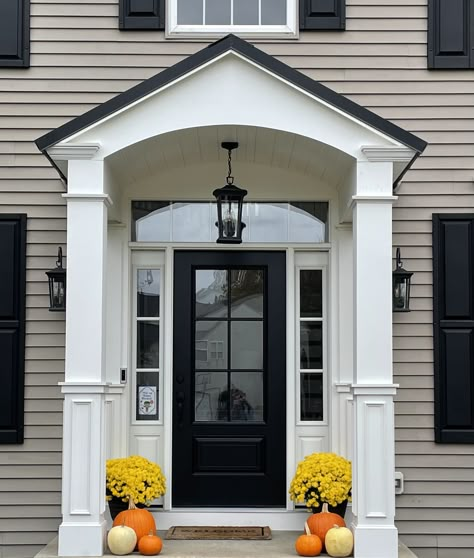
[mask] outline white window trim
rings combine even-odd
[[[177,0],[166,0],[166,30],[165,34],[166,38],[184,38],[188,37],[215,38],[231,33],[248,38],[256,37],[297,39],[299,34],[298,25],[298,0],[287,0],[287,25],[179,25],[177,21]]]

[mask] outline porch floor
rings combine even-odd
[[[163,540],[163,549],[160,556],[178,558],[269,558],[293,558],[297,555],[294,549],[294,543],[297,537],[301,533],[293,531],[272,531],[272,540],[260,541],[232,541],[228,540],[222,541],[186,540]],[[47,545],[35,558],[58,558],[57,537]],[[415,554],[399,541],[399,558],[416,558]],[[159,532],[160,537],[164,537],[165,532]],[[140,556],[136,551],[132,556]],[[104,556],[112,556],[110,553]],[[324,554],[320,556],[328,556]]]

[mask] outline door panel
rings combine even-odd
[[[286,383],[286,257],[285,252],[257,252],[217,251],[207,252],[177,251],[175,255],[174,278],[173,469],[173,506],[220,507],[257,506],[286,506],[286,439],[285,387]]]

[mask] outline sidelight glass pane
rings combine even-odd
[[[137,368],[159,368],[159,321],[139,321],[137,324]]]
[[[227,279],[228,273],[226,270],[196,270],[195,275],[196,305],[196,318],[209,317],[216,317],[223,318],[227,317],[228,311],[228,283]]]
[[[322,322],[300,322],[300,369],[323,369],[322,341]]]
[[[159,401],[158,397],[159,393],[159,372],[137,372],[136,401],[136,420],[159,420]]]
[[[203,0],[178,0],[177,5],[177,20],[178,24],[189,25],[199,25],[203,24]]]
[[[160,305],[160,271],[155,269],[141,269],[137,271],[137,317],[159,317]]]
[[[322,270],[300,270],[300,317],[322,317]]]
[[[263,302],[264,274],[263,270],[249,269],[231,270],[231,316],[242,318],[263,318]]]
[[[263,368],[263,321],[236,321],[231,323],[231,369],[254,369],[258,370]]]
[[[261,0],[262,8],[261,25],[282,25],[286,24],[286,16],[287,0]]]
[[[228,421],[228,397],[227,399],[228,376],[227,372],[199,372],[195,374],[195,420],[200,422],[213,421]]]
[[[196,321],[195,346],[195,368],[200,370],[205,369],[223,369],[227,368],[227,330],[228,326],[226,321]]]
[[[240,372],[236,373],[231,373],[231,390],[230,413],[232,421],[263,421],[264,410],[263,395],[263,374],[258,372]]]
[[[234,16],[233,25],[258,25],[259,11],[258,6],[259,0],[234,0]]]
[[[300,417],[302,421],[318,421],[323,420],[323,375],[320,373],[302,373],[300,380],[301,408],[301,415]]]
[[[205,5],[205,25],[231,25],[231,0],[206,0]]]

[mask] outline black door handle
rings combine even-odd
[[[185,392],[183,391],[179,391],[176,396],[177,410],[178,421],[179,427],[183,426],[184,405],[185,397]]]

